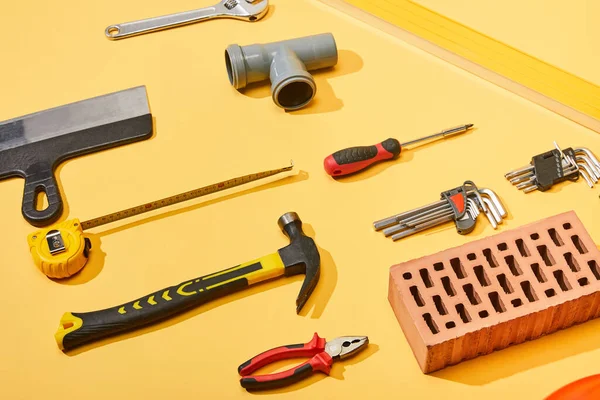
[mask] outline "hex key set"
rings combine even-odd
[[[600,162],[592,152],[586,148],[569,148],[562,150],[555,141],[555,149],[537,155],[533,157],[529,165],[517,169],[505,174],[505,177],[520,190],[529,193],[537,190],[542,191],[546,191],[556,184],[565,181],[577,181],[581,175],[591,189],[600,181]]]
[[[374,228],[378,231],[382,231],[386,237],[391,237],[395,241],[436,226],[449,222],[454,221],[458,233],[463,235],[472,232],[475,226],[477,217],[483,212],[494,229],[502,222],[507,213],[498,196],[492,190],[484,188],[479,189],[472,181],[466,181],[462,186],[443,192],[439,201],[374,222]]]

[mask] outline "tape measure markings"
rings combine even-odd
[[[281,173],[293,170],[293,164],[287,167],[255,173],[235,178],[176,195],[135,207],[109,214],[80,223],[83,230],[88,229],[151,211],[168,206],[225,190]]]

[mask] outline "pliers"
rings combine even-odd
[[[368,336],[347,336],[339,337],[328,342],[315,333],[311,341],[304,344],[297,344],[278,347],[262,353],[239,366],[238,371],[242,377],[240,381],[241,386],[249,390],[259,390],[279,388],[299,381],[309,376],[315,371],[319,371],[329,375],[334,360],[342,359],[352,356],[366,348],[368,344]],[[301,357],[313,357],[304,363],[298,366],[282,372],[263,375],[250,375],[256,370],[276,361]]]

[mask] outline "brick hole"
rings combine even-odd
[[[406,272],[402,275],[405,280],[409,280],[412,279],[412,274],[410,272]]]
[[[499,266],[499,265],[497,261],[492,253],[491,249],[485,249],[484,248],[483,253],[489,265],[493,268],[495,268]]]
[[[517,239],[515,242],[520,253],[522,257],[529,257],[530,255],[530,253],[523,239]]]
[[[508,247],[506,243],[501,243],[497,245],[497,246],[500,251],[504,251],[508,249]]]
[[[424,268],[419,270],[420,275],[426,288],[431,288],[433,285],[431,278],[427,269]]]
[[[450,296],[451,297],[456,295],[456,292],[451,282],[449,277],[446,276],[441,278],[442,283],[445,290],[449,297]]]
[[[556,295],[556,291],[555,290],[551,288],[552,289],[547,289],[545,292],[546,296],[549,298],[550,298]]]
[[[556,230],[557,229],[552,228],[548,230],[548,232],[555,245],[559,247],[564,245],[564,243],[562,240],[562,239]]]
[[[584,286],[588,285],[589,284],[589,280],[585,277],[578,279],[578,284],[583,287]]]
[[[427,325],[432,333],[435,334],[439,333],[439,329],[432,318],[431,314],[427,313],[422,315]]]
[[[472,305],[476,305],[481,303],[481,300],[479,296],[475,290],[472,284],[467,284],[463,286],[463,289],[469,300]]]
[[[410,289],[410,291],[418,307],[422,307],[425,305],[417,286],[411,286]]]
[[[511,301],[511,303],[515,308],[519,307],[524,304],[520,298],[516,298]]]
[[[585,254],[589,251],[587,249],[581,240],[578,235],[574,235],[571,237],[572,241],[579,252],[581,254]]]
[[[442,262],[439,262],[434,264],[434,270],[436,271],[440,271],[444,270],[444,266]]]
[[[450,263],[456,275],[459,279],[463,279],[466,277],[466,273],[462,264],[462,263],[459,258],[454,258],[450,260]]]
[[[571,285],[570,284],[563,271],[561,270],[557,270],[553,272],[553,274],[562,291],[567,291],[572,289]]]
[[[592,260],[588,262],[588,264],[593,274],[597,280],[600,280],[600,269],[597,262],[594,260]]]
[[[510,283],[507,279],[505,274],[500,274],[496,277],[500,285],[506,294],[510,294],[514,291]]]
[[[510,270],[513,275],[516,276],[522,275],[523,273],[517,261],[513,255],[510,255],[505,257],[505,261],[509,267]]]
[[[468,260],[472,261],[476,260],[477,257],[475,253],[469,253],[467,256]]]
[[[434,295],[433,298],[434,303],[439,314],[443,316],[448,314],[448,312],[445,306],[442,301],[441,297],[438,295]]]
[[[540,267],[538,263],[533,263],[535,264],[531,264],[531,266],[532,270],[538,281],[538,282],[543,283],[547,281],[547,279],[543,271]]]
[[[455,306],[455,307],[458,314],[463,322],[464,323],[469,323],[471,320],[471,318],[467,311],[465,307],[462,303],[460,303]]]
[[[538,233],[534,233],[530,235],[530,238],[533,240],[537,240],[539,239],[539,235]]]
[[[530,282],[528,281],[521,281],[520,285],[525,295],[529,302],[534,302],[538,300],[537,296]]]
[[[580,271],[580,267],[575,257],[573,257],[572,253],[569,252],[564,254],[565,261],[566,261],[570,268],[573,272],[578,272]]]
[[[506,311],[506,309],[498,293],[499,292],[490,292],[488,295],[494,309],[497,313],[502,313]]]
[[[563,223],[563,228],[566,230],[570,230],[572,227],[570,223],[565,223],[564,225]]]
[[[551,254],[546,245],[539,245],[541,246],[537,246],[537,249],[544,262],[547,266],[551,266],[555,264],[555,261]]]
[[[455,322],[451,321],[450,321],[445,324],[445,325],[447,329],[451,329],[455,327],[456,327],[456,326]]]
[[[474,267],[474,271],[477,278],[481,286],[485,287],[490,285],[490,281],[482,266],[480,265]]]
[[[489,313],[485,310],[483,310],[478,313],[481,318],[487,318],[489,315]]]

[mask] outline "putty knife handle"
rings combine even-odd
[[[61,217],[63,206],[58,186],[51,167],[44,163],[33,164],[26,172],[25,184],[22,207],[22,216],[31,224],[38,227],[46,226],[53,223]],[[44,192],[48,200],[48,207],[43,210],[36,210],[37,196],[40,192]]]

